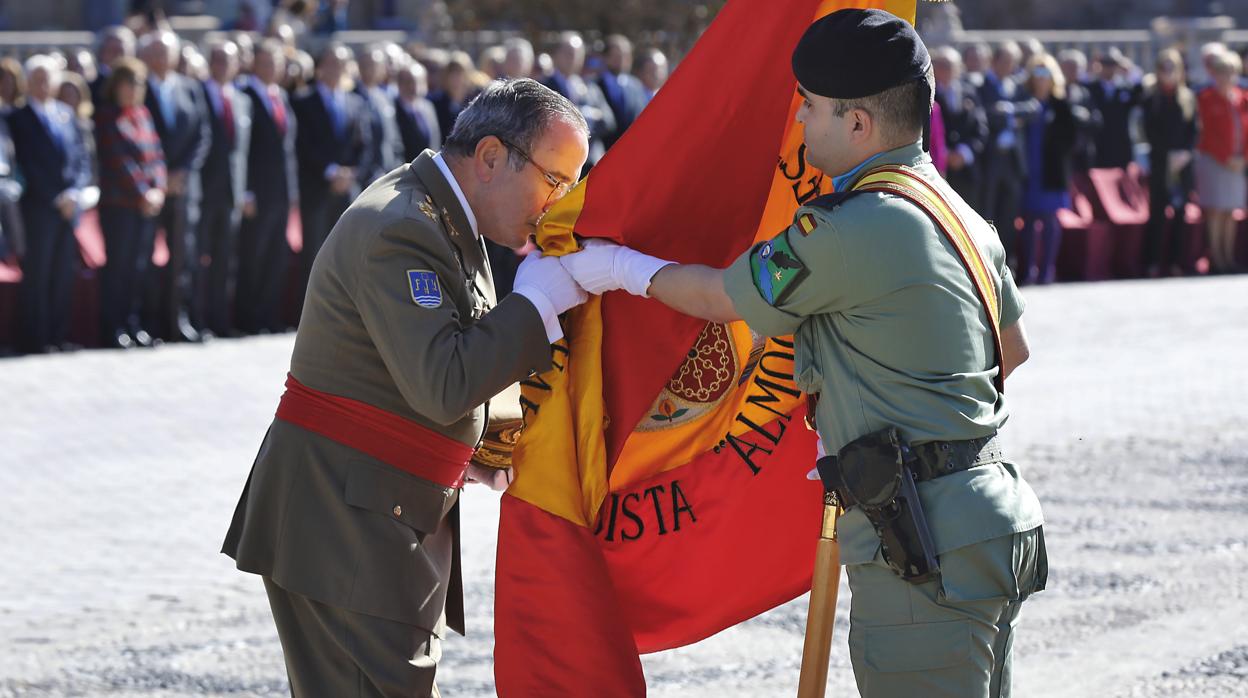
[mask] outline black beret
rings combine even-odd
[[[808,91],[821,96],[843,99],[855,99],[874,95],[905,83],[923,79],[930,65],[930,57],[924,43],[910,24],[888,12],[872,9],[844,9],[827,15],[813,23],[798,42],[792,57],[793,72],[800,85]]]

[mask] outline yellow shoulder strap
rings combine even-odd
[[[887,192],[904,198],[925,211],[951,243],[971,278],[990,321],[999,369],[1002,353],[1000,333],[1000,306],[998,290],[985,260],[958,211],[939,190],[911,168],[900,165],[884,165],[871,170],[854,186],[855,190]],[[998,392],[1004,392],[1004,371],[999,370],[995,382]]]

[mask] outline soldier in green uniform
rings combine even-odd
[[[917,481],[912,510],[922,504],[931,569],[897,564],[899,538],[867,518],[868,505],[850,506],[840,520],[841,555],[852,592],[849,646],[858,687],[863,696],[1009,696],[1012,635],[1022,601],[1044,587],[1047,571],[1039,501],[1002,449],[998,433],[1008,416],[1002,380],[1029,355],[1021,317],[1023,306],[996,232],[942,181],[921,144],[932,100],[932,73],[926,48],[908,23],[879,10],[842,10],[813,23],[794,51],[793,66],[804,101],[796,117],[804,124],[808,160],[834,179],[836,192],[799,208],[793,226],[742,255],[727,269],[671,264],[624,247],[590,241],[584,250],[562,258],[565,267],[591,294],[619,288],[653,297],[682,312],[716,322],[744,319],[754,331],[770,336],[794,334],[797,386],[821,397],[815,418],[822,446],[842,476],[869,480],[880,473],[848,471],[849,463],[871,462],[877,454],[858,445],[894,427],[896,458],[878,462],[890,468],[904,462],[905,478],[884,472],[887,482]],[[854,191],[860,179],[898,165],[963,223],[970,259],[982,260],[979,272],[991,309],[953,240],[919,204],[888,192]]]
[[[497,302],[482,238],[513,248],[522,246],[547,208],[571,187],[588,154],[587,125],[574,104],[531,79],[493,82],[460,116],[441,153],[427,152],[376,180],[345,212],[315,258],[285,392],[245,486],[223,548],[241,570],[262,575],[282,645],[294,696],[431,696],[445,628],[464,633],[457,498],[488,419],[487,401],[516,381],[551,367],[551,344],[562,336],[557,315],[587,298],[556,259],[530,255],[519,267],[513,292]]]

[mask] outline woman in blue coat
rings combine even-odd
[[[1029,62],[1023,87],[1028,98],[1020,104],[1016,111],[1020,116],[1021,132],[1024,136],[1027,174],[1023,198],[1024,227],[1020,235],[1019,271],[1021,283],[1049,283],[1055,280],[1057,255],[1062,234],[1056,216],[1058,209],[1070,207],[1069,175],[1077,131],[1075,112],[1065,97],[1064,77],[1055,59],[1047,54],[1032,56]]]

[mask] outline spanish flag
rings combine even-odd
[[[757,337],[744,323],[712,324],[674,312],[658,302],[615,291],[570,312],[552,371],[522,383],[525,428],[512,456],[518,478],[503,498],[498,547],[495,611],[495,676],[499,696],[643,696],[646,690],[639,655],[693,643],[809,591],[822,509],[821,485],[803,477],[815,461],[815,437],[804,425],[804,398],[795,387],[793,339]],[[730,0],[654,100],[594,170],[542,220],[538,243],[547,254],[565,254],[577,248],[572,235],[608,238],[665,259],[724,267],[750,246],[790,226],[798,205],[831,190],[831,180],[806,162],[790,55],[809,23],[833,11],[851,7],[884,9],[913,22],[916,0]]]

